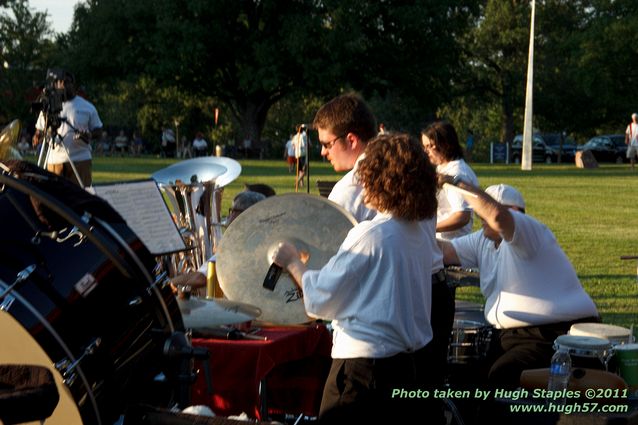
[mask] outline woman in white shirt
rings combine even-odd
[[[430,160],[437,168],[437,173],[452,176],[459,176],[462,180],[478,186],[478,179],[473,171],[464,159],[463,149],[459,143],[457,134],[454,128],[449,122],[437,121],[427,127],[421,134],[423,146]],[[437,216],[437,238],[448,240],[471,233],[473,222],[473,213],[470,206],[459,193],[442,187],[437,196],[438,203]]]
[[[427,400],[402,398],[392,394],[394,389],[423,388],[429,369],[437,367],[426,362],[426,345],[433,339],[430,323],[432,255],[431,243],[434,236],[434,215],[436,211],[436,178],[434,169],[418,141],[407,135],[394,134],[378,136],[367,144],[364,158],[358,162],[357,176],[364,190],[364,202],[379,212],[372,220],[359,222],[348,234],[335,256],[320,270],[308,270],[292,244],[283,241],[273,255],[273,261],[286,269],[303,291],[306,311],[309,316],[332,321],[333,330],[332,367],[324,389],[319,419],[331,423],[356,423],[379,422],[385,411],[398,423],[397,418],[414,419],[417,414],[429,410],[423,408]]]

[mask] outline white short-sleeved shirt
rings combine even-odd
[[[356,177],[356,172],[359,161],[364,158],[362,154],[357,160],[352,170],[345,174],[334,186],[328,197],[328,199],[343,207],[353,215],[358,222],[372,219],[377,214],[376,210],[368,208],[363,201],[363,188],[359,183]]]
[[[511,241],[502,240],[497,249],[494,242],[484,237],[482,230],[453,240],[451,242],[463,267],[478,267],[480,271],[480,279],[481,291],[486,298],[485,315],[488,322],[498,328],[510,328],[540,325],[589,317],[598,315],[595,305],[583,288],[570,261],[558,244],[552,232],[543,224],[531,217],[516,211],[511,211],[515,222],[515,231]]]
[[[626,134],[629,135],[629,145],[634,146],[638,146],[638,124],[631,122],[628,126],[626,130]]]
[[[295,147],[291,138],[290,140],[288,140],[286,144],[286,148],[287,156],[291,157],[295,157]]]
[[[363,200],[363,188],[359,183],[355,175],[358,163],[365,155],[360,155],[355,164],[352,170],[342,177],[334,186],[328,198],[330,200],[341,206],[352,214],[358,222],[372,219],[376,216],[377,211],[366,206]],[[436,272],[444,268],[443,255],[435,239],[427,239],[431,241],[430,252],[432,252],[433,264],[432,271]],[[426,221],[425,227],[429,229],[429,221]]]
[[[92,131],[103,126],[96,109],[92,104],[77,94],[72,100],[63,102],[60,117],[64,119],[56,132],[62,137],[62,142],[68,151],[68,157],[63,147],[57,142],[51,151],[48,158],[48,164],[61,164],[69,161],[69,156],[72,161],[82,161],[92,159],[90,145],[81,140],[74,140],[74,128],[80,131]],[[36,123],[36,129],[44,131],[45,127],[44,115],[41,112]]]
[[[297,158],[305,157],[307,148],[307,135],[304,131],[300,133],[295,135],[292,140],[295,151],[294,152],[294,156]]]
[[[310,316],[332,321],[334,331],[332,358],[383,358],[407,351],[420,349],[433,338],[430,323],[432,261],[429,246],[434,234],[434,221],[420,222],[400,220],[379,212],[373,220],[359,223],[350,231],[338,251],[321,270],[313,270],[305,272],[302,279],[305,309]]]
[[[454,212],[472,211],[470,206],[459,192],[442,187],[439,191],[437,195],[438,206],[437,211],[437,221],[439,222],[447,218]],[[476,175],[469,165],[463,159],[459,159],[437,166],[437,173],[452,176],[458,176],[464,181],[471,184],[476,187],[480,186]],[[473,221],[472,217],[469,222],[461,228],[451,231],[437,233],[437,238],[446,240],[450,240],[457,237],[472,233]]]

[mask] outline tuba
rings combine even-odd
[[[188,249],[184,252],[168,255],[168,272],[170,276],[198,270],[214,253],[222,235],[221,206],[223,188],[237,178],[241,172],[241,166],[237,161],[224,157],[200,157],[179,162],[157,171],[151,176],[157,183],[170,212]]]

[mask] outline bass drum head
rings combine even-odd
[[[45,367],[53,373],[59,397],[57,406],[52,415],[46,421],[46,425],[65,425],[83,423],[77,406],[69,390],[63,383],[60,373],[52,366],[53,362],[50,358],[25,329],[8,313],[0,311],[0,333],[2,337],[2,349],[0,349],[0,364],[10,365],[11,364],[34,365]]]
[[[0,335],[11,335],[10,343],[0,343],[0,360],[8,364],[34,364],[48,367],[55,377],[61,400],[54,415],[62,423],[76,423],[78,414],[83,423],[112,424],[122,415],[129,403],[147,402],[146,394],[158,395],[164,391],[155,389],[154,378],[170,367],[162,353],[164,342],[174,331],[184,329],[177,304],[169,288],[149,282],[155,261],[139,239],[104,201],[83,191],[77,192],[61,183],[61,189],[82,199],[80,212],[67,207],[70,202],[50,190],[44,192],[35,183],[2,175],[4,190],[0,195],[0,225],[3,236],[0,246],[0,294],[8,289],[22,270],[34,265],[33,271],[0,301]],[[98,219],[101,215],[108,218],[108,222]],[[81,230],[73,235],[74,226]]]

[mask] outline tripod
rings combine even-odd
[[[84,184],[74,163],[69,154],[68,148],[66,146],[61,135],[57,131],[63,120],[76,134],[80,132],[64,118],[59,118],[60,122],[52,122],[49,118],[49,113],[44,113],[45,125],[44,136],[38,159],[37,165],[44,169],[47,169],[49,156],[56,143],[61,147],[66,156],[80,187],[85,188]]]

